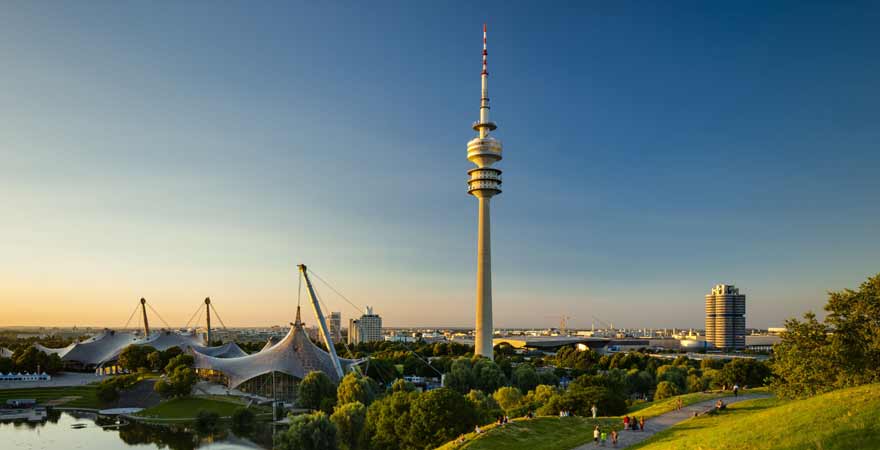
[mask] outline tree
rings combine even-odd
[[[340,447],[347,450],[357,450],[363,447],[361,444],[364,439],[364,432],[366,420],[366,407],[361,402],[355,402],[343,404],[338,407],[330,417],[331,422],[336,426]]]
[[[538,385],[535,389],[528,392],[523,399],[523,403],[527,405],[529,409],[536,410],[542,407],[549,402],[550,398],[551,398],[558,393],[558,389],[554,386],[548,385]]]
[[[170,374],[175,371],[177,367],[186,367],[191,368],[194,364],[194,356],[187,354],[178,354],[170,359],[169,361],[165,366],[164,370],[166,374]]]
[[[657,388],[654,397],[655,400],[660,400],[676,396],[680,393],[678,386],[676,384],[669,381],[661,381],[657,386]]]
[[[526,363],[520,365],[513,370],[512,377],[512,383],[523,392],[527,392],[535,388],[540,382],[537,372],[531,364]]]
[[[293,416],[288,430],[279,434],[276,440],[276,448],[283,450],[338,450],[337,429],[324,412],[319,411],[315,413]]]
[[[671,365],[663,365],[657,369],[656,376],[658,382],[667,381],[676,385],[677,391],[683,391],[686,387],[686,382],[687,372],[680,367]]]
[[[353,372],[349,372],[341,381],[337,389],[337,405],[343,405],[354,402],[359,402],[364,405],[369,405],[373,400],[374,394],[367,379],[364,378]]]
[[[367,410],[366,429],[370,447],[376,449],[398,450],[411,448],[411,441],[414,436],[410,436],[411,414],[412,404],[420,394],[416,392],[397,391],[374,402]]]
[[[644,395],[648,394],[655,384],[653,376],[647,371],[635,368],[628,371],[626,375],[626,382],[630,392]]]
[[[137,372],[140,367],[149,367],[148,355],[156,351],[156,349],[150,346],[132,344],[123,349],[118,358],[118,364],[123,368],[132,372]]]
[[[99,401],[105,404],[111,403],[116,401],[119,397],[119,393],[115,386],[111,383],[100,383],[96,391],[96,395]]]
[[[784,398],[796,398],[810,396],[833,389],[836,382],[836,367],[829,340],[827,327],[818,321],[814,313],[805,313],[803,322],[793,319],[786,321],[786,330],[781,334],[782,341],[774,346],[774,360],[772,368],[776,377],[771,384],[774,393]]]
[[[164,378],[159,380],[154,386],[154,390],[162,396],[167,398],[170,397],[177,397],[186,396],[190,394],[194,385],[197,381],[197,377],[195,373],[191,368],[182,365],[176,367],[172,373]]]
[[[465,397],[466,399],[474,410],[477,417],[477,422],[484,424],[491,422],[504,413],[493,397],[487,395],[481,391],[477,390],[471,390]]]
[[[216,431],[220,418],[219,414],[216,411],[200,410],[197,414],[195,422],[195,427],[199,433],[208,433]]]
[[[687,391],[691,393],[702,392],[708,388],[707,380],[700,376],[693,374],[687,377]]]
[[[445,386],[455,390],[463,394],[468,392],[476,386],[475,378],[471,363],[468,358],[459,358],[454,360],[450,368],[445,377]]]
[[[152,370],[157,371],[163,368],[162,361],[162,353],[158,351],[155,351],[147,355],[147,361],[149,365]]]
[[[250,431],[254,425],[256,417],[252,411],[246,407],[239,407],[234,410],[231,417],[231,426],[234,431]]]
[[[475,381],[474,388],[487,392],[493,392],[502,386],[507,384],[506,378],[502,370],[493,360],[486,358],[478,358],[473,365],[473,374]]]
[[[416,397],[412,404],[410,415],[411,424],[409,432],[415,449],[433,449],[472,429],[477,424],[475,411],[462,395],[450,388],[441,388],[426,392]]]
[[[303,378],[298,387],[298,402],[301,407],[314,410],[326,410],[329,404],[331,412],[336,395],[336,387],[332,382],[327,375],[319,371],[312,371]]]
[[[392,392],[411,392],[417,390],[414,384],[403,379],[398,379],[393,382],[391,389]]]
[[[786,322],[786,331],[782,333],[782,341],[774,347],[773,371],[775,378],[772,383],[773,391],[781,397],[805,397],[837,388],[880,381],[880,274],[868,278],[857,290],[844,289],[838,292],[830,292],[825,309],[828,313],[824,322],[820,323],[812,313],[805,314],[802,322],[795,319]]]
[[[726,364],[718,373],[716,377],[716,381],[724,386],[731,387],[735,384],[742,386],[761,386],[765,384],[765,380],[771,375],[771,370],[765,363],[755,360],[735,359]]]
[[[509,414],[516,409],[522,406],[523,394],[517,387],[505,387],[500,388],[493,393],[492,397],[505,412]]]

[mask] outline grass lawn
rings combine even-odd
[[[541,417],[530,420],[516,419],[507,426],[499,429],[493,425],[483,427],[484,434],[478,436],[473,432],[465,436],[465,442],[460,444],[452,442],[440,447],[443,450],[455,450],[459,449],[478,450],[500,449],[507,450],[568,450],[592,440],[592,432],[595,424],[606,430],[610,428],[622,429],[622,421],[619,416],[595,419],[572,417],[561,419],[557,417]],[[732,395],[732,392],[717,392],[688,394],[659,401],[642,403],[631,408],[627,413],[648,419],[673,410],[677,399],[680,397],[685,405]],[[757,389],[744,392],[766,391],[766,389]]]
[[[760,449],[875,449],[880,448],[880,385],[876,384],[832,392],[804,400],[783,401],[772,398],[753,400],[731,405],[728,410],[718,415],[693,418],[661,432],[632,448],[653,450],[691,449],[695,450]]]
[[[200,411],[204,410],[216,412],[220,417],[227,417],[231,416],[234,410],[244,406],[244,403],[232,398],[222,397],[186,397],[182,398],[177,398],[165,401],[156,406],[135,414],[146,418],[165,419],[194,419]]]
[[[628,414],[634,414],[640,417],[644,416],[647,419],[672,411],[676,408],[677,401],[680,397],[684,406],[705,401],[733,395],[732,392],[725,392],[719,391],[717,392],[703,392],[686,394],[666,399],[642,403],[635,405],[628,410]]]
[[[605,418],[593,419],[581,417],[568,417],[562,418],[549,416],[530,419],[516,419],[501,428],[495,425],[483,427],[484,434],[478,436],[474,433],[470,433],[466,436],[466,440],[462,445],[451,442],[439,448],[443,450],[465,449],[472,450],[494,449],[563,450],[569,450],[592,439],[592,434],[595,424],[606,430],[613,425],[620,427],[620,418]]]
[[[41,403],[66,397],[80,397],[58,405],[65,407],[87,408],[100,409],[101,405],[96,396],[97,385],[87,385],[85,386],[59,387],[13,389],[0,390],[0,404],[5,404],[8,399],[35,399]]]

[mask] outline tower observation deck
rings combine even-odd
[[[493,358],[493,332],[492,309],[490,209],[490,198],[501,193],[501,170],[491,166],[502,159],[502,142],[489,134],[497,128],[496,123],[489,121],[489,109],[487,58],[487,29],[484,23],[483,38],[480,113],[479,120],[472,125],[473,129],[478,132],[478,136],[467,143],[467,158],[478,167],[468,170],[468,193],[477,198],[479,203],[477,268],[476,315],[475,342],[475,355]]]

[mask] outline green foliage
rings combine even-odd
[[[118,357],[118,365],[125,369],[132,372],[136,372],[139,368],[144,367],[149,368],[150,364],[148,360],[148,355],[156,351],[156,349],[150,346],[140,345],[130,345],[122,350]]]
[[[275,448],[281,450],[338,450],[337,429],[324,412],[319,411],[311,414],[292,416],[291,424],[288,430],[279,434],[276,439]]]
[[[520,389],[523,392],[527,392],[535,388],[540,382],[540,377],[532,364],[525,363],[520,365],[513,370],[511,380],[513,385]]]
[[[62,367],[62,363],[59,356],[55,354],[48,355],[31,346],[17,350],[13,354],[11,360],[11,366],[4,372],[27,372],[34,373],[38,371],[50,374],[54,374],[61,371]],[[9,363],[4,364],[9,366]]]
[[[581,351],[572,346],[567,346],[560,349],[555,356],[555,364],[559,367],[573,369],[582,372],[588,372],[593,371],[600,357],[595,351],[591,350]]]
[[[517,387],[501,387],[493,393],[492,397],[497,403],[507,414],[511,414],[512,411],[522,406],[523,396],[522,392]]]
[[[600,414],[604,416],[620,415],[626,412],[626,402],[624,398],[605,387],[597,386],[581,387],[573,384],[563,393],[552,396],[547,403],[538,410],[539,415],[555,415],[563,410],[572,412],[577,415],[591,415],[590,409],[593,404],[597,405]]]
[[[192,368],[194,364],[194,357],[188,354],[184,354],[180,353],[170,358],[164,368],[165,374],[172,374],[179,367],[183,367]]]
[[[626,377],[626,382],[630,392],[645,395],[649,393],[654,386],[654,377],[649,372],[635,368],[628,370]]]
[[[245,407],[242,407],[235,409],[231,417],[231,426],[233,430],[242,432],[252,430],[254,426],[256,418],[255,414],[249,409]]]
[[[410,412],[412,404],[419,394],[415,392],[398,391],[374,402],[368,409],[366,426],[370,447],[374,449],[401,450],[411,448],[409,431],[410,423]]]
[[[803,322],[792,318],[786,322],[786,331],[782,333],[782,341],[774,347],[773,375],[772,388],[777,395],[788,398],[806,397],[837,388],[880,381],[880,274],[871,277],[856,291],[848,289],[838,292],[831,292],[825,308],[828,313],[824,323],[818,321],[813,313],[805,313]]]
[[[452,389],[441,388],[426,392],[416,397],[412,404],[410,415],[411,424],[410,432],[413,448],[418,449],[432,449],[472,429],[477,424],[475,412],[468,401],[460,394]]]
[[[466,399],[474,410],[477,417],[477,422],[481,424],[491,423],[499,416],[503,414],[503,411],[500,407],[495,399],[478,390],[471,390],[465,397]]]
[[[96,393],[98,400],[105,404],[109,403],[114,402],[119,398],[119,392],[113,384],[107,384],[101,383],[98,387]]]
[[[327,375],[319,371],[313,371],[306,375],[300,383],[298,387],[298,402],[301,407],[313,410],[320,410],[326,412],[332,412],[332,407],[334,406],[337,393],[336,387],[332,382]]]
[[[330,417],[331,422],[336,426],[340,447],[346,450],[358,450],[362,448],[362,443],[365,439],[364,433],[366,421],[366,407],[360,402],[353,402],[344,404],[336,409]]]
[[[449,370],[446,374],[445,381],[446,386],[461,393],[466,393],[475,388],[475,379],[470,359],[466,358],[459,358],[454,360]]]
[[[680,366],[668,365],[663,365],[657,369],[656,374],[658,385],[664,381],[672,383],[676,386],[678,392],[684,391],[687,387],[687,371]]]
[[[473,364],[473,369],[474,385],[470,387],[487,392],[493,392],[502,386],[507,385],[507,380],[502,370],[493,360],[485,358],[478,358]]]
[[[391,387],[391,392],[412,392],[416,390],[416,388],[414,384],[403,379],[398,379],[394,381]]]
[[[154,386],[154,390],[162,396],[167,398],[172,397],[180,397],[189,395],[193,387],[197,381],[197,377],[194,371],[190,368],[183,365],[179,365],[174,369],[173,373],[158,381]]]
[[[716,383],[729,388],[737,383],[740,387],[747,386],[752,387],[763,386],[771,374],[771,368],[765,363],[757,360],[735,359],[726,364],[717,374],[715,378]]]
[[[537,385],[535,389],[528,392],[523,399],[523,403],[527,408],[527,410],[535,411],[547,404],[553,396],[558,394],[559,391],[555,385],[542,385]]]
[[[160,351],[155,351],[147,355],[147,361],[151,370],[157,371],[163,368],[162,361],[162,356]]]
[[[368,405],[374,400],[374,393],[367,379],[353,372],[351,372],[344,377],[337,388],[337,405],[344,405],[348,403],[358,402],[364,405]]]
[[[218,412],[203,410],[198,412],[195,422],[195,428],[200,433],[210,433],[217,430],[220,418]]]
[[[661,381],[657,386],[655,394],[653,399],[660,400],[668,398],[679,395],[680,391],[678,385],[669,381]]]

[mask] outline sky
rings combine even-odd
[[[478,118],[482,24],[488,21],[491,112],[504,146],[504,193],[492,199],[493,292],[495,327],[547,327],[569,315],[569,327],[588,327],[597,319],[622,327],[703,327],[703,297],[717,283],[735,284],[747,297],[747,327],[779,326],[787,318],[822,309],[829,291],[853,288],[880,269],[880,126],[879,4],[875,2],[558,2],[550,9],[536,2],[321,2],[34,2],[0,3],[0,325],[122,326],[143,296],[171,327],[183,326],[208,295],[227,326],[283,325],[291,321],[300,294],[296,264],[305,263],[356,306],[349,304],[318,280],[315,285],[327,309],[342,311],[344,322],[370,304],[389,326],[472,326],[474,320],[477,204],[466,192],[466,142],[475,136],[469,125]]]

